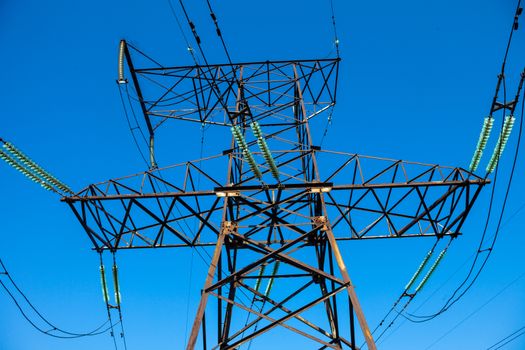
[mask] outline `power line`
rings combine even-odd
[[[333,38],[336,51],[336,57],[340,59],[339,42],[336,23],[334,5],[333,0],[330,0],[330,5],[331,19],[333,31],[334,39]],[[324,130],[319,146],[322,147],[325,138],[328,132],[329,127],[331,127],[332,123],[333,114],[335,106],[335,99],[336,91],[334,94],[334,104],[332,105],[325,124]],[[329,56],[334,52],[331,50],[328,56]]]
[[[224,50],[226,54],[228,61],[229,64],[233,66],[231,58],[224,39],[220,28],[218,22],[218,20],[213,10],[211,5],[210,0],[206,0],[207,5],[210,12],[210,15],[215,26],[217,36],[218,36],[222,44]]]
[[[204,53],[203,49],[201,45],[201,40],[196,30],[196,26],[195,25],[191,20],[185,6],[183,1],[179,0],[179,3],[183,11],[184,16],[192,32],[195,42],[196,42],[202,57],[206,65],[208,65],[208,62]]]
[[[439,311],[431,315],[418,316],[414,315],[408,315],[421,320],[415,320],[408,318],[413,322],[425,322],[431,320],[446,311],[453,305],[463,297],[476,281],[484,268],[491,254],[496,242],[499,233],[504,212],[511,186],[515,168],[517,161],[523,126],[523,103],[525,96],[522,99],[521,113],[519,133],[512,167],[496,229],[491,243],[489,248],[482,249],[492,215],[492,211],[495,195],[495,190],[498,178],[499,162],[497,163],[493,187],[491,193],[486,221],[476,255],[467,276],[455,290]],[[513,33],[517,28],[518,18],[522,11],[520,5],[522,0],[518,0],[517,6],[505,52],[501,72],[498,76],[495,95],[491,105],[490,117],[492,118],[492,113],[499,108],[503,111],[503,118],[507,108],[513,114],[518,102],[525,77],[525,70],[522,72],[516,95],[512,105],[508,107],[506,92],[505,69],[509,51],[512,41]],[[473,273],[480,254],[487,251],[487,253],[478,270],[471,281],[463,291],[456,297],[456,296],[469,280]],[[503,84],[503,91],[504,99],[502,104],[497,101],[501,84]],[[486,172],[485,178],[489,177],[489,172]],[[495,152],[500,152],[502,149],[496,149]],[[497,147],[501,148],[501,143]]]
[[[224,97],[221,92],[213,76],[209,78],[207,76],[207,70],[202,71],[198,64],[196,69],[203,74],[211,83],[211,91],[213,91],[216,97],[221,106],[227,114],[229,119],[231,119],[232,115],[229,109],[227,102],[224,101]],[[209,64],[201,44],[201,40],[196,30],[196,26],[191,20],[185,6],[183,1],[179,0],[179,3],[183,11],[186,20],[191,30],[200,52],[206,66],[209,66]],[[241,86],[236,74],[236,70],[234,66],[230,64],[234,78],[239,86]],[[208,73],[212,74],[211,71]]]
[[[525,276],[525,271],[501,289],[490,298],[461,320],[457,323],[431,344],[424,349],[426,350],[432,348],[460,326],[462,324],[476,314],[495,299],[498,297],[509,288],[518,281]]]
[[[333,0],[330,0],[330,3],[331,17],[333,29],[334,39],[334,46],[335,44],[337,58],[341,57],[340,56],[339,45],[339,41],[337,31],[335,14]]]
[[[502,339],[485,350],[494,350],[499,349],[501,348],[525,334],[525,325]]]
[[[498,80],[496,85],[495,94],[493,98],[490,110],[489,116],[491,116],[497,109],[502,107],[497,100],[499,94],[499,90],[502,82],[504,83],[505,75],[505,71],[508,55],[511,45],[513,37],[513,33],[518,30],[518,23],[519,17],[522,12],[521,4],[521,0],[518,0],[512,26],[511,27],[503,59],[500,73],[498,76]],[[502,106],[505,107],[505,104]],[[505,110],[505,108],[502,109]]]
[[[518,0],[518,1],[513,22],[509,36],[505,52],[502,66],[501,71],[502,76],[504,73],[507,59],[510,48],[513,35],[514,31],[518,30],[519,23],[518,22],[520,14],[521,16],[522,11],[521,4],[521,0]]]
[[[475,254],[476,253],[474,253],[467,257],[461,265],[456,269],[452,275],[437,288],[420,304],[418,306],[415,310],[415,312],[419,310],[429,301],[433,298],[435,294],[449,282],[467,263]],[[406,324],[407,320],[408,319],[404,318],[400,325],[394,329],[388,336],[384,337],[379,344],[383,343],[384,341],[390,337],[396,332],[405,324]]]
[[[409,293],[409,290],[412,284],[417,280],[430,258],[433,254],[436,247],[439,242],[439,239],[435,242],[430,251],[427,255],[410,281],[406,286],[402,294],[400,295],[391,308],[371,333],[374,334],[384,323],[390,314],[394,311],[396,312],[396,316],[390,321],[388,325],[375,340],[379,341],[389,329],[393,326],[395,322],[407,308],[422,288],[433,272],[450,246],[454,238],[451,238],[447,245],[444,248],[434,263],[413,293]],[[408,297],[407,301],[400,310],[396,310],[396,307],[404,297]],[[362,344],[363,347],[366,344]]]
[[[476,252],[467,257],[459,267],[431,294],[420,304],[418,306],[414,311],[415,313],[419,310],[434,297],[434,295],[446,285],[466,264],[476,253]],[[511,221],[515,219],[518,214],[525,208],[525,204],[523,204],[510,216],[507,219],[502,225],[501,228],[502,229],[508,225]],[[400,325],[393,330],[387,337],[383,338],[380,344],[390,337],[395,333],[404,325],[405,325],[408,320],[407,318],[404,318]]]
[[[60,330],[56,328],[53,328],[47,331],[38,326],[37,326],[35,322],[31,320],[13,294],[0,279],[0,284],[4,289],[10,297],[22,315],[31,326],[42,334],[56,338],[65,339],[71,339],[83,337],[88,336],[92,336],[99,335],[105,333],[111,329],[111,327],[106,328],[101,331],[99,327],[90,333],[81,334],[77,335],[61,335],[53,334],[52,332]],[[106,321],[101,327],[105,326],[108,321]]]
[[[0,260],[0,265],[4,271],[0,275],[5,275],[16,290],[21,295],[24,300],[40,319],[52,329],[47,330],[47,331],[37,325],[27,314],[13,293],[4,282],[0,280],[0,284],[12,300],[22,315],[30,324],[33,328],[46,335],[57,338],[66,339],[78,338],[82,337],[99,335],[105,333],[111,329],[111,327],[104,328],[110,321],[109,319],[93,330],[89,332],[79,333],[67,331],[53,324],[37,309],[24,292],[22,291],[14,280],[1,259]],[[53,334],[53,332],[59,332],[65,335],[61,335]]]
[[[409,297],[411,301],[415,295],[410,297],[407,293],[407,288],[405,288],[401,294],[396,301],[395,301],[390,309],[381,320],[373,330],[372,335],[382,326],[388,317],[395,309],[395,308],[399,303],[402,299],[404,297]],[[439,238],[434,244],[427,255],[424,261],[428,261],[427,257],[431,257],[429,256],[433,254],[435,248],[439,242]],[[395,318],[388,326],[380,335],[379,338],[376,338],[376,342],[386,331],[386,330],[392,326],[395,320]],[[423,262],[420,266],[420,268],[423,267]],[[404,309],[409,305],[406,305],[403,309]],[[366,344],[362,344],[363,347]]]
[[[498,173],[499,163],[496,169],[495,179],[494,181],[489,208],[489,213],[486,220],[485,227],[475,259],[467,276],[440,310],[432,315],[418,316],[409,314],[409,316],[420,319],[419,321],[410,319],[410,321],[419,323],[428,321],[436,317],[449,309],[453,305],[463,297],[472,286],[480,275],[492,253],[494,247],[500,232],[502,222],[516,167],[520,146],[523,128],[525,100],[525,91],[522,100],[518,136],[511,170],[503,202],[492,241],[489,247],[481,250],[488,227],[491,216],[491,212],[496,184],[496,180]],[[472,280],[464,290],[456,297],[456,295],[463,286],[465,285],[472,274],[479,255],[483,252],[488,252]],[[525,78],[525,69],[522,74],[520,84],[522,84]]]
[[[418,323],[429,321],[446,311],[466,294],[478,278],[485,266],[495,245],[499,233],[504,212],[511,186],[519,151],[523,125],[523,104],[525,99],[525,95],[522,100],[519,134],[512,168],[507,187],[502,207],[493,239],[489,248],[482,250],[491,217],[499,166],[499,162],[496,166],[496,170],[493,187],[491,193],[488,213],[483,232],[474,260],[468,273],[464,280],[456,289],[439,311],[431,315],[420,316],[407,313],[410,317],[403,315],[402,314],[412,300],[415,295],[410,296],[409,300],[400,311],[395,310],[398,314],[383,331],[377,339],[378,341],[394,323],[397,318],[401,315],[410,321]],[[506,95],[506,85],[504,71],[509,49],[511,44],[513,31],[517,29],[517,19],[521,11],[520,4],[521,0],[519,0],[513,24],[505,52],[501,73],[498,77],[498,83],[496,89],[496,93],[491,108],[491,116],[493,110],[497,104],[498,91],[501,83],[503,83],[503,89],[504,99],[503,106],[507,106]],[[473,272],[480,254],[486,251],[488,252],[481,265],[471,281],[463,291],[456,297],[456,295],[467,282],[470,278]],[[511,114],[513,114],[520,96],[522,86],[525,75],[525,69],[521,76],[513,106],[511,108]],[[402,294],[394,304],[383,319],[374,330],[374,332],[381,326],[388,316],[395,308],[401,300],[405,294]],[[501,109],[505,117],[505,108]],[[486,173],[486,177],[490,174]]]
[[[186,44],[187,48],[187,50],[190,54],[195,64],[197,65],[199,64],[196,56],[195,55],[193,47],[191,46],[187,37],[183,29],[179,19],[174,8],[171,0],[167,0],[168,4],[170,8],[171,12],[175,19],[180,32]]]
[[[121,84],[119,84],[119,93],[122,104],[124,111],[125,117],[131,134],[135,145],[137,148],[141,157],[143,160],[147,165],[149,168],[149,164],[140,146],[136,136],[134,130],[138,129],[142,135],[144,137],[145,137],[142,130],[139,125],[138,122],[135,127],[132,126],[128,113],[124,100],[122,93]],[[129,100],[129,92],[127,91],[127,87],[126,85],[126,90]],[[134,116],[135,114],[132,108],[131,109],[131,110]]]
[[[334,108],[336,106],[332,106],[328,116],[326,122],[323,134],[320,142],[319,147],[322,147],[324,140],[328,132],[328,128],[331,127],[332,123],[332,119]]]

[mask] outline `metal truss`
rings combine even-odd
[[[186,163],[164,169],[156,169],[132,176],[91,185],[74,196],[63,198],[71,207],[97,249],[111,249],[199,246],[213,246],[219,234],[223,204],[226,196],[230,197],[231,205],[246,213],[236,220],[241,226],[246,220],[247,235],[251,236],[267,225],[277,228],[291,225],[290,220],[296,222],[294,226],[309,226],[314,221],[308,207],[319,192],[324,193],[328,216],[338,240],[346,240],[454,235],[459,233],[469,211],[485,181],[461,169],[361,156],[338,152],[314,151],[320,161],[325,156],[331,157],[333,169],[318,182],[304,182],[290,181],[278,184],[238,185],[224,187],[224,179],[206,172],[207,168],[215,169],[215,173],[221,174],[220,162],[225,170],[229,156],[218,156]],[[269,244],[288,241],[286,237],[277,236],[273,233],[261,239],[260,243]],[[196,190],[196,177],[200,177],[201,186],[211,190]],[[168,182],[168,178],[180,179],[180,187]],[[201,223],[195,228],[196,218]],[[333,162],[335,156],[340,162]]]
[[[215,247],[187,348],[236,349],[266,337],[278,337],[284,330],[304,340],[305,347],[324,349],[356,349],[355,316],[369,349],[376,348],[338,246],[340,241],[389,238],[454,236],[458,234],[481,189],[488,182],[463,169],[322,150],[313,144],[309,121],[335,105],[339,59],[265,62],[183,67],[164,67],[135,49],[136,60],[131,61],[133,48],[123,45],[136,99],[141,109],[152,141],[160,127],[170,120],[182,120],[217,126],[239,128],[241,144],[233,138],[221,154],[160,169],[154,167],[143,173],[91,185],[76,194],[63,199],[71,208],[97,250],[109,250],[172,247]],[[261,127],[263,135],[251,132],[255,121]],[[135,68],[140,60],[146,64],[154,62],[155,67]],[[260,143],[266,143],[272,154],[263,150]],[[278,171],[272,173],[272,161]]]

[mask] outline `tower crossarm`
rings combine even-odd
[[[224,180],[214,176],[208,170],[208,161],[214,169],[224,156],[211,157],[200,161],[201,168],[196,166],[196,161],[91,185],[73,196],[62,198],[69,205],[92,241],[95,249],[113,249],[208,246],[214,245],[219,232],[224,198],[231,198],[233,205],[243,213],[239,218],[239,224],[248,229],[246,235],[255,237],[258,242],[269,244],[288,241],[289,237],[257,237],[258,228],[268,225],[275,227],[275,233],[279,228],[293,226],[306,229],[311,223],[311,213],[307,210],[318,194],[324,194],[328,217],[337,240],[349,240],[457,235],[461,232],[461,228],[481,189],[489,181],[473,175],[464,169],[357,155],[338,152],[339,161],[323,168],[322,181],[308,182],[292,178],[280,183],[263,183],[249,182],[224,186]],[[332,152],[316,151],[319,159]],[[200,189],[196,188],[196,177],[200,177]],[[181,181],[179,186],[173,184],[174,179]]]

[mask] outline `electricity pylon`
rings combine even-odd
[[[64,197],[90,238],[95,250],[171,247],[214,247],[187,348],[234,349],[277,335],[283,328],[302,337],[315,348],[356,349],[354,315],[369,349],[376,348],[340,250],[340,241],[413,237],[441,237],[458,235],[479,193],[487,181],[463,169],[380,158],[323,150],[313,142],[310,120],[328,113],[336,101],[339,59],[252,62],[248,63],[170,67],[147,61],[139,68],[135,61],[143,56],[122,41],[118,83],[127,84],[124,69],[133,87],[149,133],[151,169],[142,173],[89,186],[74,195]],[[156,168],[153,146],[156,130],[173,119],[199,123],[231,135],[231,142],[213,156],[161,169]]]

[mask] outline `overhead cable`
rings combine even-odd
[[[494,117],[493,114],[497,111],[501,109],[504,111],[509,110],[511,115],[512,115],[517,103],[517,99],[507,102],[505,98],[503,103],[498,101],[500,88],[502,84],[505,86],[505,70],[514,32],[518,29],[518,21],[522,11],[521,4],[521,0],[518,1],[505,51],[501,68],[496,85],[495,91],[490,108],[489,115],[484,120],[478,141],[469,168],[471,172],[476,171],[482,156],[491,132],[494,121]],[[518,88],[517,96],[518,98],[520,93]]]
[[[430,321],[446,311],[463,297],[473,285],[483,270],[493,250],[499,234],[502,220],[511,186],[518,157],[523,125],[523,106],[525,96],[522,99],[520,123],[516,147],[515,149],[513,162],[496,228],[491,242],[488,248],[483,249],[483,246],[492,216],[492,212],[495,195],[495,190],[498,178],[498,173],[499,163],[494,160],[494,165],[495,169],[487,168],[487,172],[485,179],[490,173],[488,170],[495,170],[493,185],[490,197],[488,210],[483,231],[477,251],[468,273],[461,283],[438,311],[429,315],[416,315],[407,313],[407,319],[417,323]],[[521,0],[518,0],[518,2],[505,53],[501,70],[496,87],[496,92],[493,99],[489,116],[492,117],[494,112],[498,110],[502,110],[503,116],[508,110],[513,116],[519,100],[525,77],[525,68],[522,72],[515,99],[508,104],[506,99],[505,68],[512,39],[513,33],[517,28],[516,24],[519,16],[522,12],[521,7]],[[502,121],[502,128],[499,145],[495,150],[496,157],[499,159],[503,139],[508,137],[511,122],[508,118],[507,126]],[[497,101],[501,84],[503,84],[503,93],[504,97],[503,104]],[[475,271],[480,254],[487,253],[476,272]]]
[[[522,326],[517,330],[508,335],[494,344],[485,350],[494,350],[499,349],[522,336],[525,335],[525,326]]]
[[[521,101],[521,111],[519,121],[519,129],[513,159],[512,165],[501,208],[492,240],[487,248],[483,249],[483,246],[491,217],[491,214],[499,165],[496,165],[496,174],[489,204],[489,212],[485,222],[485,226],[476,255],[467,276],[438,311],[429,315],[420,315],[408,314],[409,320],[417,323],[430,321],[441,314],[446,311],[463,297],[474,284],[486,265],[492,253],[501,229],[503,218],[514,176],[518,158],[523,130],[525,99],[525,93]],[[480,254],[487,252],[475,274],[474,270]],[[521,76],[522,82],[525,78],[525,69]],[[473,273],[475,275],[469,283],[469,280]],[[466,285],[462,292],[461,290]]]
[[[106,327],[109,321],[109,319],[93,330],[88,332],[83,332],[83,333],[67,331],[51,322],[37,309],[24,292],[20,289],[1,259],[0,260],[0,265],[3,271],[0,275],[5,275],[11,284],[29,307],[38,317],[42,321],[51,328],[47,330],[37,325],[36,321],[32,320],[22,306],[8,286],[0,278],[0,284],[13,301],[15,305],[22,315],[30,324],[34,328],[41,333],[52,337],[64,339],[69,339],[100,335],[109,331],[111,327]]]
[[[229,53],[224,39],[220,28],[218,22],[218,20],[215,14],[211,5],[210,0],[206,0],[208,8],[210,12],[210,15],[215,26],[217,36],[218,36],[221,42],[226,55],[229,63],[231,65],[233,65],[231,58]]]
[[[429,349],[433,347],[448,336],[449,334],[458,329],[458,327],[480,311],[498,297],[509,288],[525,276],[525,271],[518,276],[518,277],[514,278],[511,282],[507,283],[504,287],[499,290],[491,297],[462,319],[454,325],[447,331],[426,348],[425,350]]]
[[[195,55],[194,50],[190,43],[189,42],[180,22],[179,18],[175,10],[171,0],[167,0],[170,8],[171,12],[175,19],[180,32],[186,44],[187,50],[188,52],[191,56],[195,64],[197,65],[199,64],[198,60]]]

